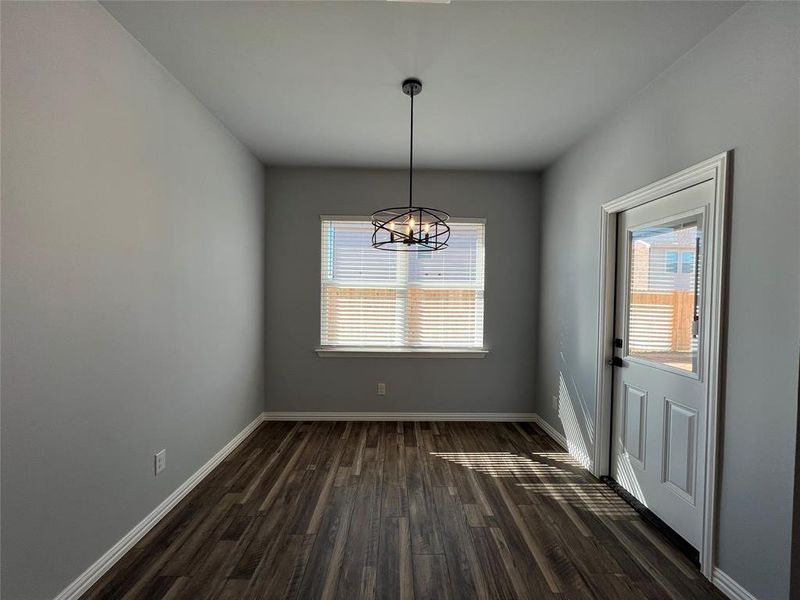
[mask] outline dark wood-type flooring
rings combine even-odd
[[[698,570],[608,488],[584,471],[537,426],[525,423],[337,422],[271,422],[263,424],[86,593],[84,599],[206,599],[274,598],[411,599],[533,598],[537,599],[722,598]]]

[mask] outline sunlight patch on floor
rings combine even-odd
[[[584,469],[582,462],[567,452],[535,452],[530,454],[535,457],[540,457],[548,461],[552,461],[564,464],[568,467]]]
[[[547,498],[574,509],[612,518],[629,518],[635,516],[635,511],[621,498],[603,484],[585,478],[581,461],[566,452],[539,452],[531,453],[531,458],[507,452],[429,452],[432,456],[495,478],[512,478],[519,479],[513,484],[529,492],[533,502],[538,497]]]
[[[434,456],[493,477],[536,477],[559,478],[576,478],[576,474],[553,465],[547,464],[507,452],[430,452]]]
[[[617,517],[632,517],[636,515],[635,511],[622,499],[616,496],[603,483],[522,483],[516,484],[534,494],[553,499],[560,503],[567,504],[576,509],[585,510],[597,515]]]

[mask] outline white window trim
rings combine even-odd
[[[348,347],[340,346],[319,346],[313,350],[319,357],[328,358],[443,358],[476,359],[486,358],[490,351],[489,347],[477,348],[442,348],[420,347],[389,347],[367,346]],[[353,220],[371,220],[371,216],[360,215],[330,214],[320,214],[320,221]],[[459,217],[451,219],[457,223],[476,223],[487,224],[487,219],[482,217]]]

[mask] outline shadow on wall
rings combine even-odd
[[[594,418],[589,412],[585,402],[577,387],[576,382],[571,378],[571,388],[567,385],[563,371],[559,371],[558,413],[565,435],[570,455],[582,466],[590,470],[592,460],[588,448],[592,448],[594,443]],[[623,455],[617,463],[619,468],[617,474],[620,484],[628,490],[644,505],[648,506],[646,499],[627,455]],[[583,419],[579,421],[575,409],[576,404],[580,409]],[[562,351],[562,364],[565,363]]]
[[[560,350],[559,354],[558,409],[558,416],[563,428],[569,453],[584,467],[591,471],[596,440],[594,410],[590,408],[575,379],[569,372],[569,364],[565,350],[569,345],[570,325],[565,319],[561,325]],[[648,504],[628,456],[624,453],[617,462],[619,483],[629,491],[644,505]]]
[[[584,434],[576,414],[574,402],[567,386],[563,372],[559,372],[558,413],[565,435],[569,452],[582,466],[591,469],[591,460],[588,448],[593,446],[593,418],[587,414],[584,404],[579,401],[578,405],[583,411],[583,422],[588,431]],[[580,398],[579,392],[573,381],[573,386],[576,398]]]
[[[568,274],[570,280],[565,288],[570,292],[559,294],[562,312],[558,327],[559,349],[557,372],[559,381],[552,380],[547,386],[558,387],[552,393],[557,401],[557,415],[561,423],[570,453],[585,467],[591,469],[595,439],[595,424],[594,409],[589,406],[574,377],[571,375],[568,358],[574,342],[572,330],[576,323],[564,315],[576,315],[576,297],[572,292],[575,288],[572,274]]]

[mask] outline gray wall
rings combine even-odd
[[[407,171],[312,169],[269,169],[267,175],[267,242],[266,313],[268,336],[266,342],[266,410],[274,411],[532,412],[536,357],[535,332],[538,296],[538,179],[532,175],[504,173],[422,172],[415,176],[415,203],[447,209],[454,217],[486,217],[485,343],[492,351],[486,359],[455,359],[319,358],[313,351],[319,345],[320,309],[320,214],[368,215],[381,207],[403,205],[407,200]],[[387,396],[376,396],[376,382],[387,383]]]
[[[640,94],[614,118],[575,147],[546,172],[544,188],[539,371],[537,410],[555,427],[562,429],[549,398],[557,392],[562,374],[589,448],[595,403],[599,221],[599,205],[725,150],[735,148],[729,312],[722,474],[719,513],[719,567],[762,600],[788,597],[798,362],[798,274],[800,209],[798,169],[800,144],[798,82],[800,4],[752,3],[742,8]]]
[[[100,6],[93,3],[2,3],[2,597],[9,600],[53,598],[262,411],[263,170],[260,164]],[[153,476],[153,452],[167,448],[167,470],[157,478]]]

